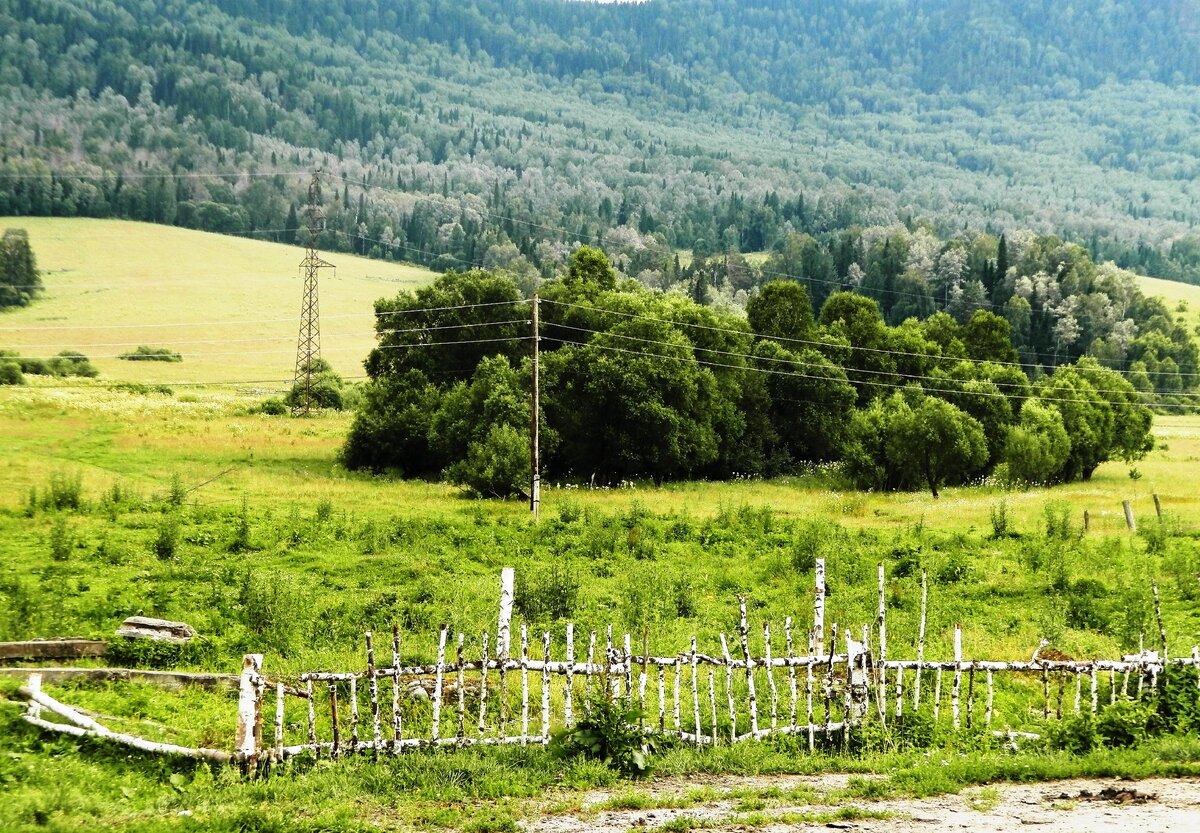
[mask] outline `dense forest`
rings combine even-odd
[[[293,2],[0,0],[0,109],[7,129],[0,150],[0,214],[118,216],[277,239],[294,238],[308,172],[319,165],[337,192],[320,245],[450,269],[483,266],[528,282],[558,274],[578,242],[603,245],[630,274],[670,271],[667,263],[628,263],[637,251],[693,250],[701,256],[780,249],[793,233],[809,235],[828,251],[845,229],[929,220],[933,234],[946,240],[965,227],[998,236],[1025,228],[1080,243],[1094,260],[1174,279],[1200,282],[1200,88],[1200,2],[1074,4],[956,0],[828,3],[773,0],[659,0],[638,4],[567,3],[559,0],[347,1],[312,6]],[[842,258],[836,279],[849,281]]]
[[[544,463],[547,477],[607,484],[644,476],[660,480],[775,475],[831,461],[858,487],[873,489],[928,488],[936,498],[940,487],[990,476],[1014,485],[1085,480],[1106,459],[1139,460],[1152,446],[1150,410],[1128,378],[1088,357],[1031,381],[1020,365],[1006,318],[977,307],[962,324],[945,311],[889,327],[878,301],[843,290],[826,297],[816,317],[806,287],[794,281],[770,281],[748,301],[746,316],[698,304],[681,294],[653,292],[632,279],[620,280],[602,251],[586,246],[573,253],[565,274],[542,285],[539,297]],[[447,273],[431,286],[376,303],[379,344],[365,362],[370,380],[342,456],[350,468],[399,471],[410,476],[446,476],[482,495],[522,494],[528,477],[531,364],[527,299],[510,278],[479,271]]]

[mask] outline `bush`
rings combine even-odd
[[[119,355],[118,358],[129,361],[152,361],[178,363],[183,361],[181,354],[168,348],[162,347],[153,347],[142,345],[131,351],[127,351]]]
[[[449,468],[447,473],[451,483],[465,487],[474,494],[485,497],[506,498],[516,496],[525,496],[525,484],[529,471],[529,440],[510,425],[493,425],[484,440],[470,443],[466,457]]]
[[[566,758],[580,756],[590,760],[597,760],[624,775],[634,778],[646,777],[652,773],[650,757],[662,743],[662,739],[645,735],[639,722],[645,718],[645,714],[635,708],[628,707],[610,695],[611,687],[610,681],[606,679],[601,682],[599,693],[592,698],[586,716],[573,727],[561,730],[552,737],[550,747],[552,754]]]
[[[81,475],[56,472],[50,476],[48,488],[44,496],[44,503],[46,508],[58,510],[77,510],[81,508],[82,502],[82,496]]]
[[[57,515],[54,520],[49,537],[49,543],[51,558],[56,561],[68,561],[75,544],[74,537],[64,515]]]
[[[100,374],[85,355],[72,351],[62,351],[49,361],[51,372],[56,376],[73,376],[93,378]]]
[[[312,359],[308,366],[308,372],[312,374],[311,385],[307,391],[302,383],[296,382],[286,396],[285,401],[290,408],[302,408],[307,407],[324,409],[343,410],[347,405],[346,398],[347,390],[344,381],[323,358]]]
[[[277,416],[286,415],[289,411],[288,405],[284,400],[277,397],[273,397],[264,401],[258,408],[258,412],[266,415]]]
[[[161,560],[168,561],[177,559],[180,534],[180,525],[178,517],[173,514],[165,514],[159,524],[156,537],[151,546],[152,551]]]
[[[9,360],[4,360],[0,362],[0,385],[20,385],[25,384],[25,380],[20,363]]]
[[[537,620],[570,618],[575,612],[581,585],[578,577],[569,562],[555,561],[542,570],[528,570],[518,571],[514,589],[514,604],[526,619]]]

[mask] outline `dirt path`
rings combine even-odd
[[[763,831],[842,829],[871,833],[937,833],[941,831],[976,833],[1016,830],[1028,826],[1046,833],[1127,833],[1195,833],[1200,830],[1200,779],[1155,779],[1133,782],[1104,779],[1082,779],[1034,784],[968,788],[959,794],[923,799],[856,800],[834,804],[821,803],[819,797],[846,787],[850,778],[841,774],[810,777],[718,777],[659,780],[633,792],[591,792],[575,812],[544,816],[525,825],[529,833],[624,833],[632,829],[649,831],[670,823],[674,831],[694,827],[716,830]],[[836,817],[856,811],[875,818]],[[814,795],[813,804],[803,798],[807,792]],[[618,809],[641,804],[641,809]]]

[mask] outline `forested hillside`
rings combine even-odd
[[[322,164],[338,193],[321,246],[451,268],[478,264],[531,278],[560,272],[575,242],[597,242],[611,252],[695,248],[704,253],[772,249],[795,231],[822,241],[842,229],[926,218],[943,238],[965,226],[994,234],[1027,228],[1083,243],[1093,257],[1169,278],[1200,281],[1200,131],[1200,3],[928,2],[784,2],[780,0],[660,0],[639,4],[568,3],[557,0],[298,3],[160,0],[140,3],[1,0],[0,107],[6,127],[0,158],[0,213],[120,216],[221,231],[291,238],[308,169]]]

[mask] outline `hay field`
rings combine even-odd
[[[276,387],[293,375],[302,286],[298,267],[304,252],[298,247],[151,224],[115,220],[0,217],[0,228],[26,228],[48,291],[29,308],[0,312],[0,349],[14,349],[27,356],[51,356],[63,349],[79,350],[91,358],[104,379],[180,385],[189,382],[255,383],[264,388]],[[325,258],[337,267],[335,274],[321,274],[322,356],[347,377],[362,376],[361,362],[373,344],[373,301],[430,282],[435,274],[420,267],[330,253]],[[140,345],[171,348],[184,356],[181,363],[123,361],[115,357]]]

